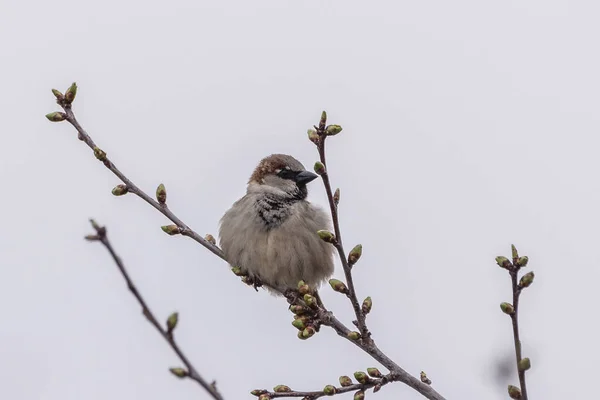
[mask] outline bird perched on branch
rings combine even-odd
[[[255,282],[263,285],[273,293],[283,293],[297,288],[298,281],[302,280],[312,287],[318,285],[333,274],[333,246],[321,240],[317,234],[319,230],[330,229],[330,219],[323,210],[307,201],[307,184],[319,176],[307,171],[301,163],[291,156],[282,154],[273,154],[261,160],[249,179],[246,195],[234,203],[221,219],[219,232],[220,244],[226,259],[233,266],[237,266]]]

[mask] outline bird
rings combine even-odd
[[[219,229],[219,244],[228,263],[233,267],[239,267],[253,282],[257,282],[274,295],[286,295],[297,288],[299,282],[303,281],[312,288],[317,287],[334,273],[333,245],[322,240],[316,232],[320,230],[331,230],[331,221],[327,213],[320,207],[307,201],[307,185],[319,176],[306,170],[302,163],[290,155],[282,154],[272,154],[262,159],[254,170],[249,179],[245,195],[234,203],[221,219]]]

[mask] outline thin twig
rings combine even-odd
[[[521,392],[521,400],[528,400],[525,375],[525,370],[519,368],[522,358],[522,348],[520,339],[518,319],[519,304],[519,300],[522,289],[518,282],[518,269],[516,267],[510,271],[513,295],[513,301],[514,313],[510,316],[512,321],[514,343],[515,345],[515,353],[519,380]]]
[[[106,235],[106,228],[98,225],[92,220],[92,225],[96,231],[96,235],[91,235],[86,237],[88,240],[101,242],[109,252],[127,284],[127,286],[142,308],[143,314],[167,342],[187,369],[187,377],[195,381],[205,389],[211,396],[214,400],[223,400],[222,396],[217,389],[215,383],[210,383],[200,376],[192,364],[184,354],[175,340],[172,332],[162,327],[137,288],[126,269],[121,259],[116,253]]]
[[[163,204],[162,205],[148,195],[123,174],[108,157],[107,158],[105,153],[101,160],[105,166],[125,184],[129,192],[135,194],[153,207],[178,226],[181,234],[191,238],[225,261],[223,253],[218,247],[212,244],[191,229]],[[72,110],[71,104],[59,100],[57,103],[64,109],[66,116],[66,120],[78,131],[78,138],[88,145],[92,150],[99,149],[89,135],[81,126],[77,120]]]

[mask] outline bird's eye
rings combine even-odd
[[[297,174],[297,172],[295,172],[289,169],[289,167],[286,167],[286,169],[281,169],[277,174],[280,178],[287,179],[293,179]]]

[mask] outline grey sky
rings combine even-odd
[[[528,380],[531,399],[587,399],[597,375],[600,328],[597,316],[599,270],[597,256],[600,192],[598,177],[600,75],[598,3],[590,1],[276,1],[15,2],[0,1],[2,145],[0,149],[1,214],[0,337],[0,398],[38,400],[208,398],[193,382],[175,380],[166,369],[181,364],[144,319],[104,248],[81,239],[91,230],[86,219],[93,216],[109,228],[109,236],[156,313],[164,319],[173,309],[181,312],[177,338],[206,379],[216,379],[227,400],[249,398],[248,390],[284,383],[298,390],[314,390],[375,363],[326,329],[305,343],[298,340],[284,301],[243,286],[218,258],[186,238],[168,237],[159,229],[167,220],[134,196],[115,198],[109,192],[118,182],[91,154],[68,124],[51,124],[42,116],[57,109],[50,88],[64,89],[74,80],[81,87],[74,108],[83,126],[127,175],[150,192],[162,181],[167,187],[170,207],[199,233],[216,233],[219,216],[245,191],[245,181],[260,158],[274,152],[291,153],[310,167],[318,156],[305,134],[324,108],[345,130],[328,144],[332,184],[341,188],[341,219],[347,248],[362,242],[365,252],[356,273],[359,296],[374,297],[369,324],[380,347],[413,375],[425,369],[438,390],[449,399],[504,399],[506,388],[494,379],[494,363],[512,354],[510,322],[497,305],[510,299],[508,274],[493,265],[496,254],[509,255],[511,242],[528,256],[537,281],[522,295],[523,352],[533,360]],[[339,317],[351,321],[351,308],[341,297],[326,288],[322,296]],[[394,384],[371,397],[406,400],[422,398],[402,384]],[[325,195],[319,181],[311,185],[310,200],[325,205]]]

